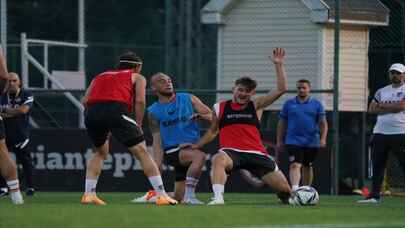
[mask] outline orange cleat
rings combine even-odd
[[[106,203],[104,201],[97,197],[97,195],[93,194],[85,194],[82,196],[81,203],[83,204],[87,204],[102,205],[106,205]]]
[[[178,201],[175,200],[168,196],[158,196],[156,200],[156,205],[160,206],[165,205],[174,205],[178,204]]]
[[[131,202],[136,203],[155,203],[157,198],[157,194],[156,191],[152,190],[149,191],[144,195],[138,198],[133,199]]]

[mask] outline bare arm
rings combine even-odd
[[[149,112],[148,117],[149,127],[151,131],[153,139],[152,148],[153,146],[153,151],[152,156],[156,163],[159,168],[161,168],[162,163],[163,159],[163,151],[160,133],[159,121],[151,114]]]
[[[8,77],[9,79],[8,72],[6,61],[4,56],[3,53],[2,49],[0,47],[0,93],[4,92],[5,88],[6,89],[8,82]]]
[[[277,147],[280,147],[284,144],[284,140],[286,128],[286,124],[284,119],[280,118],[277,125]]]
[[[378,103],[378,108],[379,108],[385,112],[390,113],[397,113],[403,111],[405,111],[405,101],[399,101],[401,102],[387,103]]]
[[[207,106],[197,97],[193,95],[191,95],[191,99],[194,109],[197,113],[196,119],[201,118],[211,122],[212,120],[212,113],[211,109]]]
[[[373,100],[370,104],[368,109],[368,113],[372,114],[381,115],[387,114],[389,113],[393,113],[388,110],[389,109],[384,109],[382,105]]]
[[[84,107],[88,107],[87,106],[88,97],[90,93],[94,83],[92,82],[95,80],[92,80],[83,97],[81,101]]]
[[[257,97],[254,101],[256,109],[257,110],[263,109],[264,108],[270,105],[280,97],[284,94],[287,89],[286,79],[286,75],[284,67],[284,61],[285,53],[284,49],[280,48],[275,48],[273,52],[272,60],[275,66],[277,78],[277,88],[276,90],[271,92],[264,96]]]
[[[146,103],[146,82],[145,78],[141,75],[137,75],[135,81],[136,85],[135,90],[136,95],[135,96],[134,106],[135,108],[135,115],[136,121],[138,124],[138,125],[142,126],[142,121],[143,121]]]
[[[320,134],[320,146],[325,148],[326,144],[328,129],[328,124],[326,118],[326,116],[323,116],[319,122]]]
[[[219,131],[219,121],[216,115],[215,111],[213,111],[212,114],[212,120],[210,128],[207,131],[193,147],[194,148],[201,148],[205,145],[210,142],[218,135]]]

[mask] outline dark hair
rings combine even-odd
[[[132,69],[142,64],[142,59],[139,57],[133,52],[129,52],[126,52],[119,57],[119,62],[117,68],[120,69],[124,70],[125,69]]]
[[[305,79],[301,79],[297,81],[297,85],[299,83],[305,83],[309,85],[311,88],[311,84],[309,80]]]
[[[250,91],[254,90],[257,86],[257,82],[251,78],[246,76],[240,78],[235,81],[235,86],[240,85],[245,86],[248,91]]]

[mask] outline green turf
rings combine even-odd
[[[283,205],[278,204],[275,195],[267,194],[225,194],[226,206],[186,206],[182,205],[158,207],[154,205],[144,204],[134,204],[129,202],[133,197],[141,195],[132,193],[99,193],[99,196],[106,200],[109,205],[103,206],[84,206],[79,204],[81,193],[57,193],[39,192],[34,198],[26,198],[26,205],[13,206],[8,198],[0,198],[0,228],[7,228],[39,227],[44,228],[80,227],[89,228],[134,228],[138,227],[183,228],[202,227],[213,228],[218,227],[222,228],[227,227],[249,228],[292,227],[288,224],[294,224],[296,228],[320,227],[405,227],[405,198],[392,197],[384,199],[384,202],[378,205],[360,205],[354,202],[361,197],[347,196],[334,197],[330,196],[321,196],[320,205],[311,207],[302,207]],[[211,194],[199,194],[198,197],[207,202]],[[309,224],[325,224],[323,225],[311,225]]]

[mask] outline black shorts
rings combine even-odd
[[[5,128],[4,124],[3,119],[4,118],[0,117],[0,140],[5,138]]]
[[[173,166],[175,170],[175,178],[176,182],[179,181],[185,181],[186,179],[187,171],[189,167],[190,166],[183,166],[180,162],[179,158],[179,154],[181,149],[178,147],[173,147],[175,148],[170,148],[165,150],[164,155],[164,162],[168,165]]]
[[[249,171],[254,175],[260,178],[271,172],[278,170],[278,167],[274,159],[269,155],[262,155],[253,153],[245,152],[239,152],[236,150],[228,148],[220,149],[219,151],[227,154],[231,158],[233,162],[233,166],[231,171],[233,171],[241,169],[245,169]]]
[[[306,166],[312,167],[313,163],[314,162],[319,150],[319,148],[313,147],[304,147],[293,145],[286,145],[285,148],[289,155],[289,161],[292,163],[298,163],[302,164]]]
[[[93,104],[88,107],[85,112],[85,123],[87,132],[94,146],[98,147],[103,145],[107,139],[109,132],[121,143],[127,147],[130,147],[138,144],[144,140],[143,132],[136,122],[131,118],[128,115],[127,107],[124,104],[116,102],[110,102],[108,103],[101,103]]]

